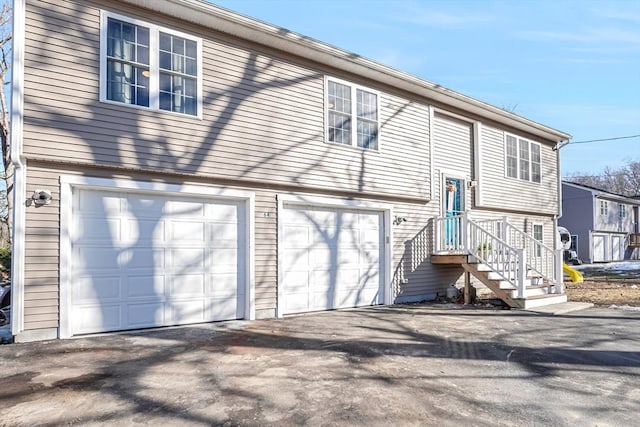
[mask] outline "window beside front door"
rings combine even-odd
[[[539,224],[534,224],[533,227],[533,238],[538,241],[542,243],[543,243],[543,225]],[[535,256],[540,257],[541,255],[542,249],[541,251],[541,246],[537,245],[535,247]]]

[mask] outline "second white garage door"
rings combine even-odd
[[[367,211],[298,207],[294,205],[283,208],[279,217],[282,222],[281,251],[282,285],[280,307],[282,314],[380,304],[384,303],[384,274],[383,213]]]
[[[160,194],[151,194],[80,189],[73,194],[73,219],[70,233],[72,262],[70,274],[71,308],[70,314],[71,334],[77,334],[243,318],[245,285],[244,207],[241,202]]]

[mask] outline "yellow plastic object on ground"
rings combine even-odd
[[[568,275],[573,283],[583,283],[584,281],[583,275],[578,271],[571,267],[565,263],[563,263],[563,272]]]

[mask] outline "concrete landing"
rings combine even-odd
[[[526,309],[526,311],[534,312],[543,314],[558,315],[565,314],[576,311],[582,310],[593,307],[595,305],[591,303],[577,302],[563,302],[565,303],[551,304],[549,305],[531,308]]]

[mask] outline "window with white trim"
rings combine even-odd
[[[201,39],[148,23],[119,15],[103,12],[102,17],[101,50],[101,83],[100,97],[101,101],[120,103],[195,116],[201,116],[202,90]]]
[[[342,144],[365,149],[378,150],[379,119],[378,94],[370,90],[348,83],[334,79],[326,78],[326,120],[327,124],[326,137],[328,142]]]
[[[539,224],[534,224],[533,227],[533,238],[538,241],[542,243],[543,243],[543,225]],[[535,248],[535,255],[538,257],[542,256],[541,255],[541,250],[542,250],[540,246],[536,245]]]
[[[541,148],[539,144],[509,134],[505,134],[505,162],[506,176],[512,178],[539,183],[541,182]]]
[[[608,214],[608,202],[604,200],[600,200],[599,207],[600,205],[600,215],[605,216],[609,215]]]
[[[620,204],[619,207],[619,218],[622,219],[626,218],[626,205],[622,204]]]

